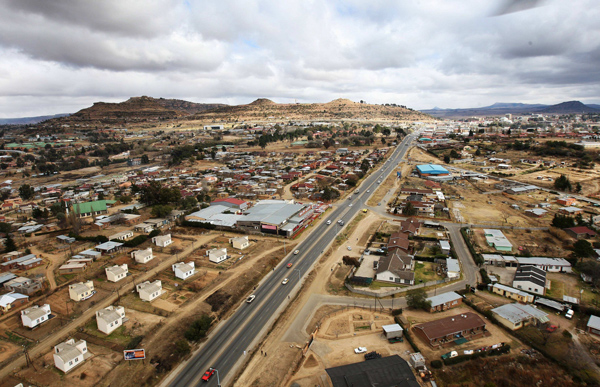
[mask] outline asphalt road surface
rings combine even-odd
[[[349,199],[341,201],[327,217],[332,221],[330,225],[323,222],[314,228],[308,237],[296,247],[300,254],[290,254],[271,274],[266,277],[253,293],[256,297],[252,303],[243,302],[236,312],[227,320],[220,323],[200,349],[184,364],[176,369],[167,380],[170,386],[185,387],[194,385],[217,386],[217,374],[213,375],[208,383],[202,382],[201,377],[209,367],[217,368],[221,385],[225,385],[224,380],[230,381],[237,371],[236,366],[248,354],[264,327],[270,325],[278,315],[277,311],[324,251],[343,228],[336,222],[341,219],[345,226],[358,211],[362,210],[362,206],[371,194],[368,190],[374,190],[378,185],[377,181],[383,181],[390,173],[395,172],[396,168],[408,149],[410,144],[417,134],[413,133],[405,137],[386,162],[370,174],[359,187],[360,193],[350,195]],[[285,285],[280,284],[284,278],[289,278],[289,283]],[[288,268],[287,263],[292,263],[292,267]]]

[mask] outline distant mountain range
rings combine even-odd
[[[19,125],[36,124],[50,119],[63,117],[71,115],[68,113],[66,114],[59,114],[43,116],[30,117],[12,118],[0,119],[0,125]]]
[[[490,106],[478,108],[450,109],[441,109],[437,108],[420,111],[438,118],[461,118],[477,116],[499,116],[509,114],[525,114],[529,113],[536,114],[563,114],[586,113],[600,113],[600,105],[586,105],[578,101],[569,101],[553,105],[512,103],[496,103]]]

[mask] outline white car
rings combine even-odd
[[[367,190],[367,193],[370,193],[370,190]]]
[[[352,202],[350,205],[349,203],[349,207],[352,207],[353,206]]]
[[[365,353],[367,352],[367,348],[365,347],[357,347],[359,348],[355,348],[354,351],[356,354],[360,354]]]
[[[295,250],[294,252],[294,256],[295,255],[299,254],[299,250]]]
[[[289,281],[289,280],[288,278],[284,278],[282,282],[282,285],[286,285]]]
[[[331,220],[327,220],[326,224],[329,225],[333,222]]]
[[[352,250],[351,246],[347,246],[347,250],[350,251]]]
[[[251,303],[256,297],[255,295],[251,295],[247,298],[246,302],[248,303]]]

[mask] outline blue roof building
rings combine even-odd
[[[439,165],[431,164],[426,164],[424,165],[419,165],[416,167],[418,172],[420,176],[432,176],[430,175],[439,176],[450,175],[450,172],[445,168]]]

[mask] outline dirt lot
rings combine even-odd
[[[54,367],[53,353],[51,352],[37,359],[33,359],[35,368],[26,368],[17,374],[17,378],[25,380],[32,385],[74,385],[86,387],[96,385],[122,358],[122,353],[115,352],[103,347],[98,346],[88,343],[88,350],[93,356],[89,358],[80,366],[74,369],[66,375]]]
[[[513,245],[513,252],[506,252],[496,251],[493,246],[489,246],[486,240],[483,229],[473,228],[472,239],[475,243],[473,244],[477,252],[488,252],[508,255],[528,251],[533,256],[569,257],[571,251],[564,249],[562,241],[555,237],[547,231],[541,230],[519,230],[501,229],[503,233]]]

